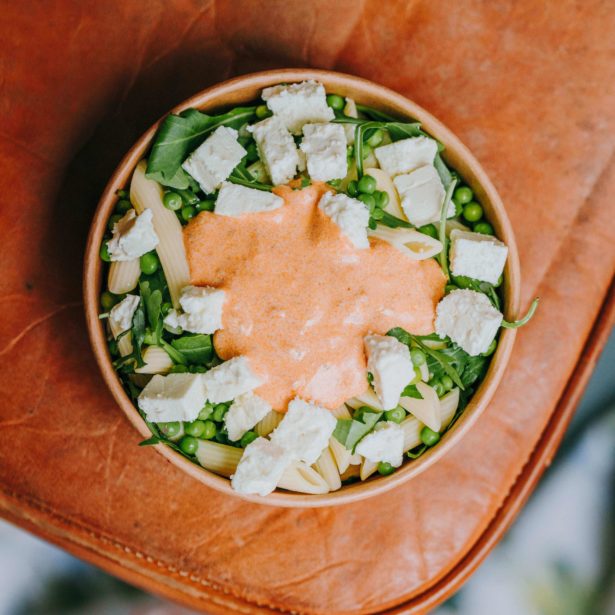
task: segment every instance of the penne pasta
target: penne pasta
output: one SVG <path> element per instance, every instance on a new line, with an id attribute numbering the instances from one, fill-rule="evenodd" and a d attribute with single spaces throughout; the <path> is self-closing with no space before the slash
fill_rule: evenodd
<path id="1" fill-rule="evenodd" d="M 243 453 L 243 449 L 215 442 L 204 440 L 199 440 L 197 450 L 195 454 L 198 461 L 201 466 L 215 473 L 229 478 L 235 471 Z"/>
<path id="2" fill-rule="evenodd" d="M 421 381 L 416 384 L 417 389 L 423 399 L 411 397 L 401 397 L 399 403 L 405 410 L 414 416 L 420 421 L 431 429 L 436 432 L 440 432 L 442 427 L 441 410 L 441 405 L 437 394 L 433 388 L 424 382 Z"/>
<path id="3" fill-rule="evenodd" d="M 141 272 L 139 259 L 135 259 L 131 261 L 114 261 L 110 263 L 108 275 L 108 290 L 112 293 L 118 295 L 124 294 L 136 288 Z"/>
<path id="4" fill-rule="evenodd" d="M 375 167 L 371 168 L 366 168 L 365 173 L 373 177 L 376 181 L 376 189 L 387 193 L 389 197 L 389 201 L 384 209 L 392 215 L 405 221 L 407 219 L 401 207 L 400 198 L 391 178 L 387 173 L 380 169 Z"/>
<path id="5" fill-rule="evenodd" d="M 153 215 L 153 224 L 159 239 L 159 243 L 156 250 L 163 269 L 174 308 L 179 309 L 179 297 L 182 289 L 190 283 L 190 273 L 183 240 L 181 225 L 175 213 L 165 207 L 162 200 L 163 194 L 162 187 L 156 182 L 145 177 L 146 161 L 142 159 L 134 170 L 130 187 L 130 198 L 138 214 L 149 208 Z"/>
<path id="6" fill-rule="evenodd" d="M 329 446 L 334 459 L 340 474 L 346 471 L 350 463 L 352 455 L 350 451 L 334 437 L 332 436 L 329 442 Z M 342 405 L 331 411 L 336 419 L 350 419 L 351 417 L 350 413 L 345 405 Z"/>
<path id="7" fill-rule="evenodd" d="M 135 373 L 148 374 L 165 374 L 169 372 L 173 366 L 173 362 L 165 350 L 158 346 L 149 346 L 144 351 L 142 355 L 145 365 L 142 367 L 135 369 Z"/>
<path id="8" fill-rule="evenodd" d="M 329 486 L 323 477 L 313 468 L 302 462 L 295 462 L 286 469 L 277 487 L 292 491 L 309 494 L 324 494 L 329 492 Z"/>
<path id="9" fill-rule="evenodd" d="M 341 480 L 344 481 L 348 480 L 349 478 L 353 478 L 355 477 L 360 478 L 360 466 L 361 465 L 358 464 L 349 466 L 347 470 L 341 475 Z"/>
<path id="10" fill-rule="evenodd" d="M 378 467 L 378 463 L 369 461 L 368 459 L 364 458 L 362 463 L 360 467 L 360 478 L 362 481 L 365 480 L 375 473 Z"/>
<path id="11" fill-rule="evenodd" d="M 409 416 L 402 421 L 400 425 L 404 433 L 404 448 L 403 446 L 404 453 L 412 449 L 421 444 L 420 433 L 423 427 L 422 423 L 412 416 Z"/>
<path id="12" fill-rule="evenodd" d="M 321 455 L 314 465 L 314 467 L 318 473 L 322 476 L 327 483 L 331 491 L 338 490 L 341 486 L 341 482 L 340 473 L 332 452 L 329 447 L 326 447 L 321 454 Z"/>
<path id="13" fill-rule="evenodd" d="M 131 338 L 131 332 L 128 332 L 120 338 L 117 342 L 118 350 L 121 356 L 125 356 L 131 353 L 133 349 Z M 115 340 L 122 332 L 113 321 L 109 318 L 109 329 Z"/>
<path id="14" fill-rule="evenodd" d="M 389 243 L 413 260 L 423 260 L 434 257 L 442 251 L 442 244 L 439 240 L 419 232 L 413 229 L 399 228 L 389 228 L 380 226 L 374 230 L 368 230 L 368 236 L 376 238 Z"/>
<path id="15" fill-rule="evenodd" d="M 460 388 L 454 388 L 440 399 L 440 407 L 442 423 L 441 429 L 444 429 L 449 426 L 456 412 L 459 405 L 460 395 Z"/>
<path id="16" fill-rule="evenodd" d="M 256 425 L 255 429 L 256 433 L 260 436 L 266 436 L 270 434 L 279 424 L 283 420 L 284 414 L 272 410 Z"/>
<path id="17" fill-rule="evenodd" d="M 346 402 L 346 404 L 355 410 L 362 406 L 368 406 L 376 410 L 382 411 L 383 409 L 381 404 L 378 398 L 370 386 L 369 388 L 362 394 L 351 399 Z"/>

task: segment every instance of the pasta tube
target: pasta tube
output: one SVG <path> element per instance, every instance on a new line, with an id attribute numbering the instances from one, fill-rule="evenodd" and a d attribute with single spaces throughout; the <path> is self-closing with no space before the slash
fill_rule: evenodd
<path id="1" fill-rule="evenodd" d="M 215 442 L 204 440 L 199 440 L 197 450 L 195 454 L 198 461 L 201 466 L 215 473 L 229 478 L 235 471 L 243 453 L 243 449 Z"/>
<path id="2" fill-rule="evenodd" d="M 350 451 L 334 437 L 332 436 L 329 442 L 329 446 L 334 459 L 340 474 L 344 473 L 350 464 L 351 458 L 352 456 Z M 332 413 L 336 419 L 350 419 L 351 417 L 350 413 L 344 404 L 336 409 L 332 411 Z"/>
<path id="3" fill-rule="evenodd" d="M 287 468 L 281 478 L 278 487 L 291 491 L 309 494 L 324 494 L 329 492 L 329 486 L 323 477 L 313 468 L 302 462 L 295 462 Z"/>
<path id="4" fill-rule="evenodd" d="M 394 229 L 382 226 L 374 230 L 368 230 L 368 236 L 388 242 L 399 250 L 413 260 L 424 260 L 432 257 L 438 254 L 442 251 L 442 243 L 436 239 L 412 229 L 398 228 Z"/>
<path id="5" fill-rule="evenodd" d="M 255 429 L 256 433 L 260 436 L 266 436 L 270 434 L 279 424 L 283 420 L 284 414 L 272 410 L 256 425 Z"/>
<path id="6" fill-rule="evenodd" d="M 127 293 L 136 288 L 141 272 L 139 259 L 135 259 L 131 261 L 113 261 L 110 265 L 108 275 L 108 289 L 111 293 L 119 295 Z"/>
<path id="7" fill-rule="evenodd" d="M 380 169 L 375 167 L 373 168 L 365 168 L 365 173 L 373 177 L 376 181 L 376 190 L 385 192 L 389 195 L 389 200 L 385 208 L 385 211 L 398 218 L 405 221 L 407 219 L 401 207 L 400 198 L 391 178 L 387 173 Z"/>
<path id="8" fill-rule="evenodd" d="M 369 461 L 368 459 L 364 458 L 362 463 L 360 467 L 360 479 L 365 480 L 370 477 L 374 473 L 375 473 L 378 467 L 378 463 Z"/>
<path id="9" fill-rule="evenodd" d="M 173 362 L 165 350 L 158 346 L 150 346 L 145 349 L 142 355 L 145 365 L 139 368 L 135 369 L 135 373 L 148 374 L 167 374 L 173 366 Z"/>
<path id="10" fill-rule="evenodd" d="M 131 331 L 123 335 L 117 342 L 118 350 L 121 356 L 125 356 L 131 353 L 133 349 L 131 338 Z M 116 340 L 122 331 L 118 325 L 113 321 L 109 318 L 109 329 L 111 333 Z"/>
<path id="11" fill-rule="evenodd" d="M 329 447 L 326 447 L 321 454 L 321 455 L 314 465 L 314 467 L 318 473 L 322 476 L 328 485 L 331 491 L 338 490 L 341 486 L 341 481 L 340 474 L 332 453 Z"/>
<path id="12" fill-rule="evenodd" d="M 130 198 L 138 214 L 149 208 L 153 215 L 153 223 L 159 242 L 156 250 L 165 275 L 174 308 L 179 309 L 179 297 L 182 289 L 190 283 L 190 273 L 184 245 L 181 225 L 175 213 L 164 207 L 162 199 L 163 195 L 162 187 L 156 182 L 145 177 L 146 161 L 142 159 L 135 169 L 130 186 Z"/>

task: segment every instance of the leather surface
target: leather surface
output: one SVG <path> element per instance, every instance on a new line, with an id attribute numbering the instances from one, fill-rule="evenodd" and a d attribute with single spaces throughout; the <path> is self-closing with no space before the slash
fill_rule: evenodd
<path id="1" fill-rule="evenodd" d="M 418 595 L 455 566 L 487 527 L 529 457 L 570 376 L 612 279 L 615 261 L 613 132 L 615 128 L 614 10 L 609 2 L 453 2 L 258 1 L 92 2 L 68 1 L 5 3 L 0 20 L 1 189 L 0 222 L 0 346 L 3 399 L 0 405 L 0 476 L 2 513 L 94 559 L 104 554 L 114 572 L 132 578 L 141 571 L 162 594 L 200 600 L 206 610 L 254 612 L 263 607 L 321 613 L 380 610 Z M 516 232 L 521 257 L 523 309 L 536 293 L 543 300 L 533 323 L 519 333 L 507 376 L 491 404 L 464 440 L 435 466 L 394 492 L 336 509 L 286 510 L 245 503 L 219 494 L 184 476 L 154 451 L 136 447 L 139 438 L 106 392 L 89 349 L 82 315 L 80 274 L 87 227 L 105 181 L 135 138 L 170 107 L 200 89 L 231 76 L 264 68 L 305 65 L 354 73 L 396 89 L 431 111 L 472 149 L 500 191 Z"/>

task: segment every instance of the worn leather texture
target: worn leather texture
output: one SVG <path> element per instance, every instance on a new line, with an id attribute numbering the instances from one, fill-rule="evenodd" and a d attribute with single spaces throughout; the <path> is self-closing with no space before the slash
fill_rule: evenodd
<path id="1" fill-rule="evenodd" d="M 615 166 L 613 162 L 615 119 L 615 10 L 609 1 L 382 1 L 245 0 L 152 2 L 59 0 L 43 2 L 4 2 L 0 18 L 1 191 L 0 220 L 0 340 L 2 400 L 0 404 L 0 514 L 147 588 L 210 612 L 298 611 L 311 613 L 376 612 L 399 605 L 407 613 L 426 609 L 419 597 L 468 555 L 495 517 L 536 446 L 570 378 L 611 284 L 615 261 Z M 542 302 L 534 321 L 519 333 L 508 372 L 492 403 L 463 441 L 436 465 L 400 488 L 372 499 L 337 508 L 288 510 L 247 503 L 218 493 L 185 476 L 152 449 L 136 447 L 140 437 L 113 402 L 100 377 L 87 341 L 81 298 L 82 255 L 89 222 L 107 178 L 136 137 L 169 108 L 200 89 L 232 76 L 265 68 L 308 65 L 356 74 L 398 90 L 431 111 L 472 149 L 502 195 L 516 233 L 521 258 L 523 310 L 537 294 Z"/>

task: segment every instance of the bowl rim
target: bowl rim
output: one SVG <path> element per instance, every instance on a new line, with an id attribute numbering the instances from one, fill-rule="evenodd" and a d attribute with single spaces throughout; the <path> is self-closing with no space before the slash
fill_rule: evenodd
<path id="1" fill-rule="evenodd" d="M 204 89 L 175 106 L 169 113 L 177 113 L 190 107 L 206 110 L 243 104 L 255 98 L 254 93 L 268 86 L 312 79 L 320 81 L 327 89 L 377 107 L 398 116 L 412 118 L 422 123 L 426 131 L 445 145 L 444 160 L 455 159 L 454 167 L 478 196 L 499 238 L 507 244 L 509 250 L 504 279 L 504 317 L 514 320 L 519 310 L 521 284 L 519 258 L 513 230 L 501 199 L 480 163 L 455 135 L 430 113 L 409 99 L 386 87 L 362 78 L 329 70 L 293 68 L 262 71 L 236 77 Z M 477 420 L 488 405 L 505 372 L 516 335 L 516 329 L 503 329 L 486 375 L 458 421 L 443 436 L 440 442 L 417 459 L 405 464 L 390 476 L 377 476 L 322 495 L 303 494 L 277 490 L 265 497 L 237 493 L 233 490 L 229 479 L 215 474 L 191 461 L 164 444 L 157 444 L 153 447 L 174 465 L 207 486 L 234 497 L 264 505 L 283 507 L 319 507 L 346 504 L 383 493 L 417 476 L 441 458 L 457 444 Z M 141 135 L 116 167 L 104 190 L 94 213 L 86 245 L 83 273 L 83 295 L 87 328 L 94 356 L 107 386 L 125 415 L 140 434 L 147 438 L 152 433 L 124 390 L 112 365 L 102 321 L 98 318 L 103 266 L 99 250 L 109 215 L 114 206 L 116 190 L 126 187 L 136 165 L 146 152 L 165 114 Z"/>

